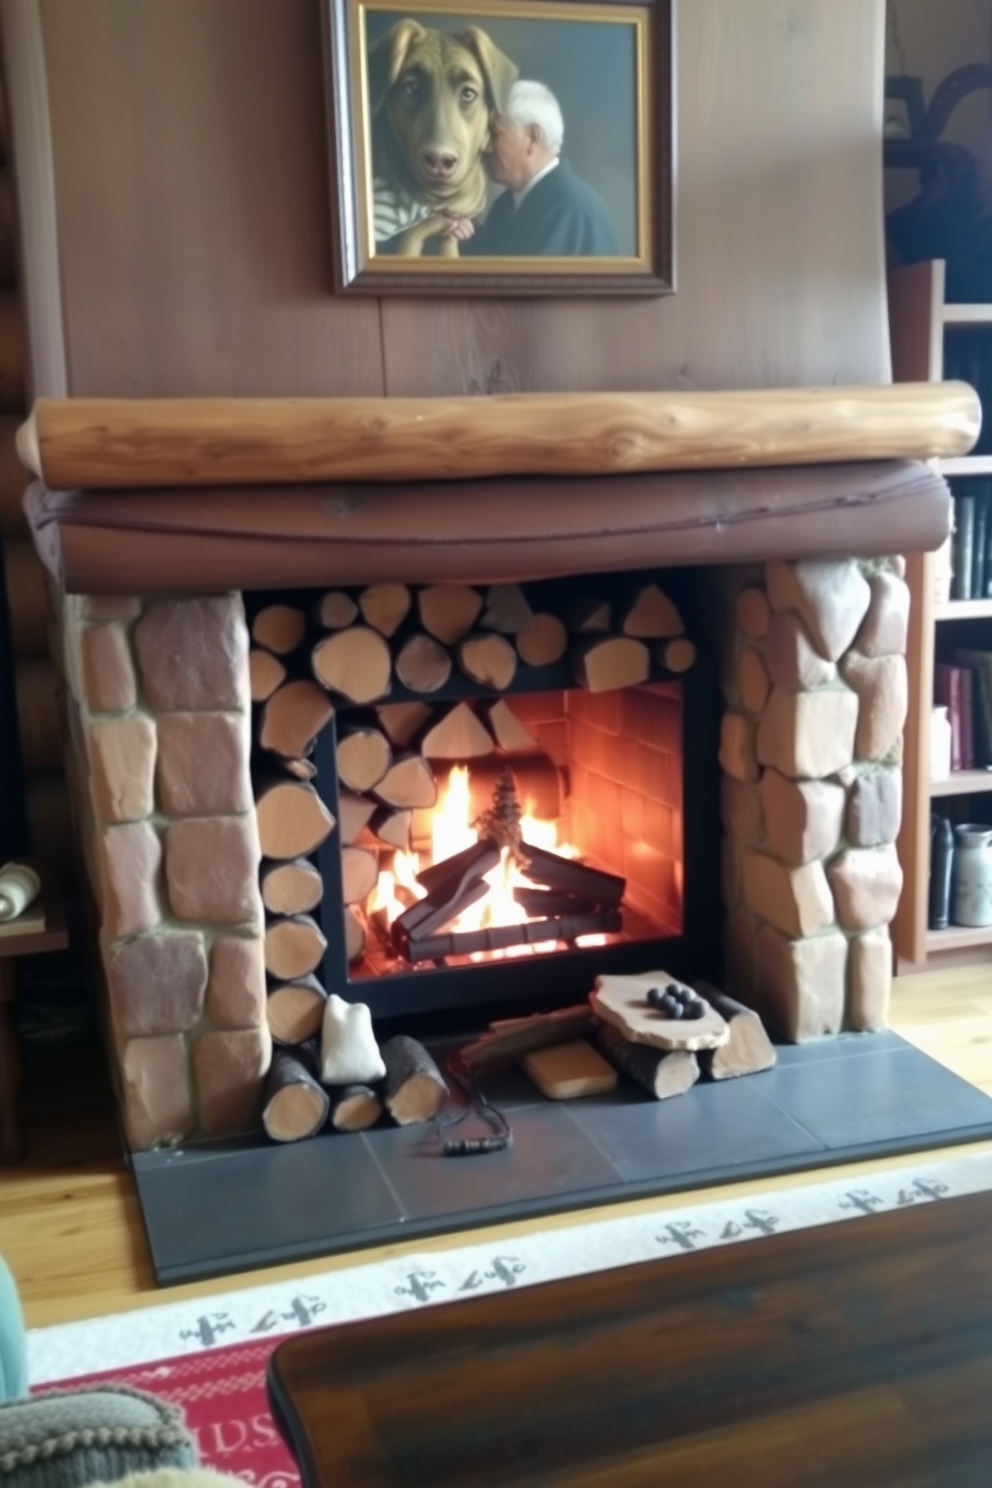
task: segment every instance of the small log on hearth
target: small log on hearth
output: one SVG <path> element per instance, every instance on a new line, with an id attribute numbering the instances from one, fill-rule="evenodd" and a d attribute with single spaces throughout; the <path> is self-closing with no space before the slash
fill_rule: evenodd
<path id="1" fill-rule="evenodd" d="M 278 658 L 265 650 L 257 648 L 251 648 L 248 659 L 250 696 L 253 702 L 261 703 L 271 696 L 284 680 L 286 676 L 286 669 Z"/>
<path id="2" fill-rule="evenodd" d="M 372 831 L 378 840 L 391 847 L 408 852 L 410 848 L 412 817 L 412 810 L 399 810 L 383 807 L 375 812 L 369 824 Z"/>
<path id="3" fill-rule="evenodd" d="M 577 681 L 592 692 L 615 690 L 642 684 L 649 679 L 651 667 L 650 651 L 642 641 L 629 637 L 610 637 L 593 641 L 576 651 L 574 657 L 574 673 Z"/>
<path id="4" fill-rule="evenodd" d="M 278 761 L 281 768 L 293 779 L 305 781 L 312 781 L 317 776 L 317 769 L 313 761 L 307 758 L 288 758 Z"/>
<path id="5" fill-rule="evenodd" d="M 681 636 L 685 629 L 680 613 L 674 604 L 655 583 L 640 590 L 622 618 L 621 627 L 624 635 L 645 639 L 660 639 Z"/>
<path id="6" fill-rule="evenodd" d="M 411 691 L 430 694 L 444 686 L 450 678 L 452 667 L 451 656 L 438 641 L 426 634 L 416 633 L 407 640 L 398 653 L 395 660 L 395 668 L 398 679 Z"/>
<path id="7" fill-rule="evenodd" d="M 563 793 L 561 771 L 548 754 L 536 752 L 509 758 L 492 756 L 469 763 L 470 809 L 474 818 L 480 817 L 491 806 L 496 786 L 505 769 L 509 768 L 515 782 L 518 799 L 529 813 L 541 820 L 556 821 L 561 814 Z"/>
<path id="8" fill-rule="evenodd" d="M 412 602 L 411 592 L 407 585 L 399 582 L 386 582 L 370 586 L 360 593 L 358 601 L 365 623 L 386 637 L 391 637 L 403 622 L 410 610 Z"/>
<path id="9" fill-rule="evenodd" d="M 335 631 L 347 628 L 358 618 L 359 609 L 353 598 L 342 590 L 332 590 L 323 595 L 317 606 L 317 621 L 326 630 Z"/>
<path id="10" fill-rule="evenodd" d="M 354 792 L 364 792 L 375 786 L 385 777 L 392 763 L 392 751 L 388 740 L 379 730 L 371 727 L 359 727 L 338 737 L 336 755 L 337 771 L 340 783 Z"/>
<path id="11" fill-rule="evenodd" d="M 696 1054 L 690 1051 L 665 1051 L 631 1043 L 615 1028 L 603 1023 L 596 1032 L 596 1042 L 600 1052 L 622 1071 L 657 1099 L 664 1099 L 682 1094 L 699 1080 L 700 1070 Z"/>
<path id="12" fill-rule="evenodd" d="M 522 851 L 526 864 L 524 871 L 527 877 L 540 886 L 566 893 L 605 907 L 617 907 L 620 903 L 627 883 L 623 877 L 590 867 L 576 860 L 565 858 L 548 850 L 535 847 L 524 841 Z"/>
<path id="13" fill-rule="evenodd" d="M 331 1124 L 336 1130 L 344 1132 L 355 1132 L 368 1129 L 376 1124 L 383 1112 L 383 1105 L 379 1096 L 369 1085 L 352 1084 L 342 1087 L 332 1087 L 330 1091 L 331 1109 Z"/>
<path id="14" fill-rule="evenodd" d="M 297 1045 L 317 1035 L 320 1031 L 327 994 L 323 986 L 311 973 L 289 983 L 272 988 L 267 996 L 266 1009 L 267 1021 L 274 1042 L 281 1045 Z"/>
<path id="15" fill-rule="evenodd" d="M 350 845 L 358 839 L 364 829 L 370 822 L 377 809 L 377 803 L 371 798 L 344 789 L 339 791 L 338 801 L 340 837 L 343 844 Z"/>
<path id="16" fill-rule="evenodd" d="M 429 763 L 419 754 L 410 754 L 399 758 L 374 789 L 379 800 L 388 805 L 410 809 L 433 807 L 437 799 L 437 785 Z"/>
<path id="17" fill-rule="evenodd" d="M 426 704 L 415 700 L 404 702 L 381 704 L 375 710 L 376 716 L 382 729 L 392 744 L 402 749 L 406 748 L 432 716 L 434 710 Z"/>
<path id="18" fill-rule="evenodd" d="M 703 1070 L 710 1079 L 719 1080 L 760 1072 L 774 1067 L 777 1061 L 777 1053 L 757 1013 L 705 981 L 695 982 L 695 989 L 723 1018 L 729 1027 L 730 1035 L 726 1044 L 703 1055 Z"/>
<path id="19" fill-rule="evenodd" d="M 459 761 L 480 758 L 492 753 L 494 746 L 493 739 L 470 705 L 464 701 L 456 704 L 435 724 L 424 735 L 420 744 L 422 754 L 427 758 Z"/>
<path id="20" fill-rule="evenodd" d="M 264 1091 L 262 1121 L 265 1130 L 272 1140 L 283 1142 L 300 1140 L 315 1135 L 325 1123 L 330 1107 L 330 1098 L 300 1057 L 284 1048 L 274 1052 Z"/>
<path id="21" fill-rule="evenodd" d="M 568 618 L 570 629 L 577 634 L 606 634 L 610 632 L 612 623 L 612 611 L 610 603 L 594 595 L 574 601 L 569 607 Z"/>
<path id="22" fill-rule="evenodd" d="M 557 616 L 545 612 L 535 616 L 533 629 L 516 637 L 516 648 L 521 659 L 525 664 L 536 667 L 548 666 L 558 662 L 566 653 L 569 639 L 566 627 Z"/>
<path id="23" fill-rule="evenodd" d="M 381 1052 L 386 1068 L 384 1095 L 386 1108 L 397 1124 L 405 1125 L 432 1120 L 448 1100 L 448 1088 L 434 1060 L 422 1044 L 407 1035 L 397 1035 L 383 1044 Z"/>
<path id="24" fill-rule="evenodd" d="M 555 915 L 575 913 L 587 913 L 596 909 L 596 903 L 581 899 L 571 894 L 519 885 L 513 888 L 513 899 L 530 916 L 536 918 L 547 918 Z"/>
<path id="25" fill-rule="evenodd" d="M 695 663 L 697 653 L 695 645 L 687 637 L 681 637 L 671 641 L 659 648 L 657 655 L 658 662 L 671 672 L 678 674 L 684 673 Z"/>
<path id="26" fill-rule="evenodd" d="M 378 876 L 378 859 L 375 852 L 361 847 L 347 846 L 341 849 L 342 898 L 344 905 L 362 904 L 375 887 Z"/>
<path id="27" fill-rule="evenodd" d="M 286 682 L 275 691 L 264 704 L 259 731 L 259 743 L 262 748 L 288 759 L 306 757 L 311 753 L 319 733 L 333 717 L 334 711 L 326 692 L 314 682 L 302 679 Z"/>
<path id="28" fill-rule="evenodd" d="M 445 957 L 506 949 L 521 945 L 536 945 L 560 940 L 570 943 L 585 935 L 617 932 L 622 929 L 622 914 L 616 909 L 599 909 L 589 914 L 552 917 L 542 921 L 528 921 L 520 925 L 494 926 L 471 932 L 453 932 L 428 937 L 422 940 L 406 939 L 402 946 L 402 954 L 412 965 L 427 960 L 441 960 Z"/>
<path id="29" fill-rule="evenodd" d="M 306 618 L 304 613 L 296 607 L 276 604 L 268 606 L 258 612 L 252 623 L 251 630 L 252 639 L 259 645 L 279 656 L 288 655 L 300 645 L 306 635 Z"/>
<path id="30" fill-rule="evenodd" d="M 303 914 L 271 922 L 266 927 L 264 942 L 264 959 L 267 972 L 275 979 L 290 982 L 312 973 L 321 962 L 327 943 L 321 929 L 310 916 Z"/>
<path id="31" fill-rule="evenodd" d="M 497 633 L 478 633 L 470 636 L 459 644 L 457 653 L 459 665 L 463 674 L 480 685 L 504 692 L 511 684 L 516 673 L 518 657 L 515 649 L 507 640 Z"/>
<path id="32" fill-rule="evenodd" d="M 579 1005 L 523 1018 L 502 1021 L 491 1025 L 490 1030 L 461 1051 L 461 1057 L 469 1068 L 478 1069 L 535 1049 L 565 1042 L 594 1030 L 598 1023 L 587 1002 Z"/>
<path id="33" fill-rule="evenodd" d="M 335 819 L 310 783 L 286 780 L 270 785 L 259 794 L 256 805 L 256 815 L 262 856 L 281 861 L 307 856 L 325 840 L 335 827 Z"/>
<path id="34" fill-rule="evenodd" d="M 328 635 L 314 647 L 311 660 L 315 677 L 329 690 L 356 704 L 370 703 L 388 694 L 392 670 L 392 655 L 388 643 L 378 631 L 364 626 L 354 626 Z"/>
<path id="35" fill-rule="evenodd" d="M 367 931 L 364 921 L 359 912 L 353 906 L 344 906 L 343 911 L 343 925 L 346 955 L 349 964 L 353 964 L 363 957 L 367 941 Z"/>
<path id="36" fill-rule="evenodd" d="M 508 753 L 518 751 L 537 750 L 537 741 L 519 719 L 505 699 L 501 698 L 487 706 L 486 712 L 487 723 L 500 749 Z"/>
<path id="37" fill-rule="evenodd" d="M 486 593 L 484 610 L 478 622 L 481 628 L 496 631 L 504 635 L 519 636 L 534 629 L 535 616 L 521 587 L 517 584 L 492 585 Z"/>
<path id="38" fill-rule="evenodd" d="M 270 867 L 263 871 L 261 879 L 261 891 L 263 902 L 267 910 L 276 915 L 292 915 L 305 913 L 316 907 L 321 901 L 323 893 L 323 883 L 320 873 L 307 859 L 302 858 Z"/>
<path id="39" fill-rule="evenodd" d="M 454 644 L 468 634 L 476 622 L 483 607 L 483 597 L 474 589 L 459 585 L 437 585 L 421 589 L 417 596 L 418 610 L 423 627 L 432 636 L 447 646 Z"/>

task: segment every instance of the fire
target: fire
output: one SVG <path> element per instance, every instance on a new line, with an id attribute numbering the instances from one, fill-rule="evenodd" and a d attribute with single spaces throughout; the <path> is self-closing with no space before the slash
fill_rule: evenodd
<path id="1" fill-rule="evenodd" d="M 468 767 L 454 766 L 433 813 L 431 863 L 438 863 L 475 844 L 478 835 L 472 824 Z M 485 877 L 491 889 L 485 897 L 463 911 L 448 927 L 454 932 L 479 930 L 490 926 L 522 924 L 530 918 L 513 897 L 513 889 L 528 882 L 505 848 L 500 861 Z M 391 871 L 381 870 L 369 908 L 371 916 L 388 927 L 414 901 L 425 897 L 425 891 L 417 882 L 417 876 L 426 865 L 418 852 L 396 850 Z M 572 845 L 558 843 L 557 823 L 532 816 L 529 804 L 520 822 L 524 841 L 567 857 L 579 856 Z M 556 949 L 556 941 L 514 948 L 500 954 L 512 956 Z"/>

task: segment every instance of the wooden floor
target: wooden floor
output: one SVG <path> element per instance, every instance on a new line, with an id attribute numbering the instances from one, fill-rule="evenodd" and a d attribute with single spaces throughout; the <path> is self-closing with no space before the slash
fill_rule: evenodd
<path id="1" fill-rule="evenodd" d="M 29 1326 L 39 1326 L 136 1308 L 184 1296 L 213 1294 L 228 1287 L 334 1269 L 352 1264 L 352 1256 L 340 1256 L 215 1282 L 172 1288 L 165 1292 L 156 1287 L 132 1185 L 122 1160 L 116 1129 L 109 1109 L 31 1124 L 29 1160 L 17 1168 L 0 1169 L 0 1248 L 19 1283 Z M 900 978 L 896 984 L 891 1022 L 899 1033 L 958 1074 L 992 1096 L 992 967 L 976 967 Z M 819 1180 L 819 1175 L 797 1175 L 735 1186 L 733 1192 L 797 1187 Z M 685 1204 L 685 1194 L 616 1206 L 614 1213 L 657 1212 Z M 501 1226 L 499 1233 L 505 1237 L 575 1223 L 577 1215 Z M 422 1239 L 362 1253 L 365 1260 L 423 1247 Z M 434 1249 L 461 1246 L 468 1238 L 463 1234 L 431 1240 Z M 877 1171 L 906 1162 L 901 1158 L 861 1165 L 858 1172 Z"/>

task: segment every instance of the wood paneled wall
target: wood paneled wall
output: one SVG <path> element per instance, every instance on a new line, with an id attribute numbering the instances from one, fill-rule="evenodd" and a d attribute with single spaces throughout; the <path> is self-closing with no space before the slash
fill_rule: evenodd
<path id="1" fill-rule="evenodd" d="M 77 394 L 431 394 L 492 391 L 760 386 L 884 380 L 888 375 L 882 240 L 880 147 L 884 0 L 682 0 L 677 15 L 678 130 L 677 215 L 678 293 L 658 300 L 484 301 L 356 298 L 333 293 L 320 0 L 16 0 L 39 10 L 47 76 L 69 392 Z"/>

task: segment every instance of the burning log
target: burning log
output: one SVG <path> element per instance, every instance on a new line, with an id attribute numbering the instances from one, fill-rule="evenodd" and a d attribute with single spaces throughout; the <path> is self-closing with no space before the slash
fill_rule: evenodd
<path id="1" fill-rule="evenodd" d="M 437 798 L 437 788 L 433 773 L 427 761 L 420 754 L 409 754 L 397 760 L 375 788 L 375 793 L 381 801 L 388 805 L 410 809 L 433 807 Z"/>
<path id="2" fill-rule="evenodd" d="M 338 739 L 336 750 L 336 762 L 339 781 L 352 791 L 363 792 L 379 784 L 387 774 L 392 763 L 392 749 L 384 734 L 372 727 L 360 727 Z"/>
<path id="3" fill-rule="evenodd" d="M 302 611 L 294 607 L 283 605 L 271 605 L 259 611 L 252 624 L 251 630 L 252 638 L 261 646 L 278 655 L 286 655 L 298 648 L 306 633 L 306 617 Z"/>
<path id="4" fill-rule="evenodd" d="M 427 632 L 445 645 L 453 645 L 470 631 L 478 618 L 483 606 L 482 596 L 474 589 L 458 585 L 437 585 L 421 589 L 417 596 L 418 609 L 422 625 Z"/>
<path id="5" fill-rule="evenodd" d="M 266 788 L 257 798 L 256 813 L 261 852 L 264 857 L 284 861 L 305 856 L 315 850 L 334 829 L 335 819 L 311 785 L 305 782 L 283 781 Z"/>
<path id="6" fill-rule="evenodd" d="M 307 915 L 298 915 L 269 924 L 265 931 L 264 956 L 266 969 L 269 974 L 280 981 L 293 981 L 314 971 L 322 959 L 327 943 L 317 923 Z"/>
<path id="7" fill-rule="evenodd" d="M 621 627 L 624 635 L 649 639 L 660 639 L 681 636 L 684 632 L 684 624 L 677 608 L 656 584 L 651 584 L 641 590 L 624 616 Z"/>
<path id="8" fill-rule="evenodd" d="M 483 757 L 493 752 L 494 740 L 468 703 L 460 702 L 450 709 L 424 736 L 421 742 L 421 753 L 429 759 L 466 760 Z"/>
<path id="9" fill-rule="evenodd" d="M 406 953 L 405 948 L 407 941 L 420 941 L 442 928 L 465 910 L 488 894 L 489 886 L 483 879 L 476 879 L 464 886 L 460 884 L 448 894 L 443 886 L 435 890 L 433 894 L 417 902 L 395 920 L 392 931 L 395 944 Z"/>
<path id="10" fill-rule="evenodd" d="M 408 586 L 397 581 L 369 586 L 360 594 L 358 603 L 366 623 L 385 637 L 391 637 L 403 622 L 411 608 L 412 597 Z"/>
<path id="11" fill-rule="evenodd" d="M 365 827 L 369 824 L 377 809 L 376 802 L 368 797 L 340 789 L 338 798 L 339 822 L 342 843 L 349 845 L 355 842 Z"/>
<path id="12" fill-rule="evenodd" d="M 356 846 L 346 846 L 341 851 L 342 896 L 344 905 L 363 903 L 374 888 L 378 877 L 378 859 L 375 852 Z"/>
<path id="13" fill-rule="evenodd" d="M 500 858 L 497 849 L 495 859 L 491 856 L 495 845 L 485 841 L 478 841 L 462 851 L 424 869 L 417 876 L 417 882 L 428 895 L 447 884 L 451 880 L 459 876 L 466 883 L 490 870 Z M 486 866 L 480 867 L 483 862 Z"/>
<path id="14" fill-rule="evenodd" d="M 285 679 L 286 669 L 276 656 L 265 650 L 252 648 L 248 658 L 250 695 L 253 702 L 259 703 L 263 702 L 272 695 Z"/>
<path id="15" fill-rule="evenodd" d="M 505 699 L 500 698 L 487 708 L 487 723 L 499 746 L 503 751 L 510 752 L 537 749 L 537 742 L 517 717 Z"/>
<path id="16" fill-rule="evenodd" d="M 551 614 L 543 613 L 536 615 L 532 630 L 517 636 L 516 647 L 521 659 L 525 664 L 536 667 L 551 665 L 557 662 L 564 656 L 568 646 L 568 632 L 559 618 Z"/>
<path id="17" fill-rule="evenodd" d="M 417 941 L 408 940 L 403 943 L 403 955 L 412 965 L 423 961 L 504 949 L 520 945 L 531 945 L 560 940 L 570 943 L 587 934 L 616 932 L 622 928 L 622 914 L 616 909 L 601 909 L 587 915 L 561 916 L 542 921 L 529 921 L 518 925 L 494 926 L 471 932 L 454 932 Z"/>
<path id="18" fill-rule="evenodd" d="M 638 1084 L 657 1099 L 665 1099 L 682 1094 L 699 1080 L 700 1070 L 696 1054 L 690 1051 L 678 1050 L 669 1052 L 630 1042 L 615 1028 L 608 1024 L 602 1024 L 596 1034 L 596 1042 L 602 1054 Z"/>
<path id="19" fill-rule="evenodd" d="M 505 691 L 513 681 L 517 667 L 517 654 L 512 645 L 498 633 L 471 635 L 458 646 L 458 657 L 460 668 L 468 678 L 483 686 L 492 688 L 497 691 Z"/>
<path id="20" fill-rule="evenodd" d="M 694 989 L 720 1014 L 729 1027 L 729 1038 L 726 1044 L 704 1055 L 704 1069 L 710 1079 L 719 1080 L 758 1072 L 774 1067 L 777 1061 L 777 1053 L 757 1013 L 706 982 L 697 982 Z"/>
<path id="21" fill-rule="evenodd" d="M 336 1130 L 347 1132 L 357 1132 L 374 1126 L 383 1113 L 382 1101 L 370 1086 L 359 1084 L 352 1084 L 331 1091 L 331 1123 Z"/>
<path id="22" fill-rule="evenodd" d="M 627 881 L 622 877 L 589 867 L 575 860 L 564 858 L 548 850 L 534 847 L 525 842 L 522 845 L 526 876 L 544 887 L 575 896 L 601 906 L 615 907 L 620 904 Z"/>
<path id="23" fill-rule="evenodd" d="M 370 825 L 373 832 L 379 840 L 389 846 L 407 852 L 410 847 L 412 818 L 413 814 L 411 810 L 395 810 L 388 808 L 379 808 L 371 819 Z"/>
<path id="24" fill-rule="evenodd" d="M 377 631 L 363 626 L 354 626 L 327 636 L 314 647 L 311 660 L 314 673 L 318 681 L 330 690 L 357 704 L 369 703 L 388 695 L 392 670 L 392 655 L 387 642 Z"/>
<path id="25" fill-rule="evenodd" d="M 397 1035 L 383 1044 L 381 1052 L 386 1068 L 384 1091 L 386 1108 L 398 1125 L 405 1125 L 432 1120 L 447 1102 L 449 1090 L 435 1062 L 424 1046 L 409 1036 Z"/>
<path id="26" fill-rule="evenodd" d="M 333 590 L 324 594 L 317 607 L 317 618 L 323 628 L 330 631 L 342 630 L 352 625 L 359 615 L 358 607 L 353 599 L 342 590 Z"/>
<path id="27" fill-rule="evenodd" d="M 461 1051 L 462 1060 L 471 1069 L 479 1069 L 532 1050 L 571 1040 L 596 1029 L 597 1021 L 587 1002 L 548 1013 L 510 1020 L 491 1025 L 491 1030 Z"/>
<path id="28" fill-rule="evenodd" d="M 650 652 L 642 641 L 629 637 L 610 637 L 591 642 L 576 654 L 574 670 L 577 680 L 592 692 L 615 690 L 642 684 L 649 679 L 651 665 Z"/>
<path id="29" fill-rule="evenodd" d="M 517 583 L 491 586 L 486 593 L 485 607 L 479 622 L 480 628 L 497 631 L 505 635 L 519 636 L 534 629 L 535 617 L 521 587 Z"/>
<path id="30" fill-rule="evenodd" d="M 419 701 L 380 704 L 376 709 L 376 715 L 381 726 L 391 743 L 401 749 L 406 748 L 430 718 L 433 710 L 427 705 Z M 398 662 L 396 674 L 400 675 Z"/>
<path id="31" fill-rule="evenodd" d="M 285 1049 L 279 1049 L 274 1053 L 265 1088 L 262 1116 L 263 1126 L 271 1139 L 282 1142 L 301 1140 L 314 1135 L 323 1126 L 330 1108 L 330 1098 L 299 1057 Z"/>
<path id="32" fill-rule="evenodd" d="M 274 1042 L 281 1045 L 297 1045 L 317 1035 L 320 1031 L 327 994 L 322 985 L 313 975 L 305 975 L 290 983 L 273 988 L 268 995 L 266 1006 L 267 1021 Z"/>
<path id="33" fill-rule="evenodd" d="M 536 918 L 545 918 L 556 915 L 575 913 L 588 913 L 596 908 L 595 903 L 578 898 L 571 894 L 546 890 L 539 888 L 520 885 L 513 888 L 513 898 L 529 916 Z"/>
<path id="34" fill-rule="evenodd" d="M 408 639 L 399 652 L 395 661 L 396 673 L 399 679 L 411 692 L 431 693 L 443 687 L 450 678 L 452 667 L 451 656 L 434 638 L 418 632 Z"/>
<path id="35" fill-rule="evenodd" d="M 313 749 L 317 736 L 333 716 L 334 711 L 325 691 L 310 680 L 292 680 L 277 688 L 264 704 L 259 735 L 259 743 L 261 747 L 285 758 L 294 759 L 309 755 Z"/>
<path id="36" fill-rule="evenodd" d="M 695 663 L 697 653 L 695 645 L 687 637 L 680 637 L 659 648 L 658 655 L 658 661 L 669 671 L 678 674 L 685 672 Z"/>
<path id="37" fill-rule="evenodd" d="M 261 881 L 261 892 L 264 905 L 271 913 L 279 915 L 292 915 L 304 913 L 316 907 L 321 901 L 323 893 L 323 883 L 319 871 L 306 859 L 298 859 L 271 867 L 263 873 Z"/>

